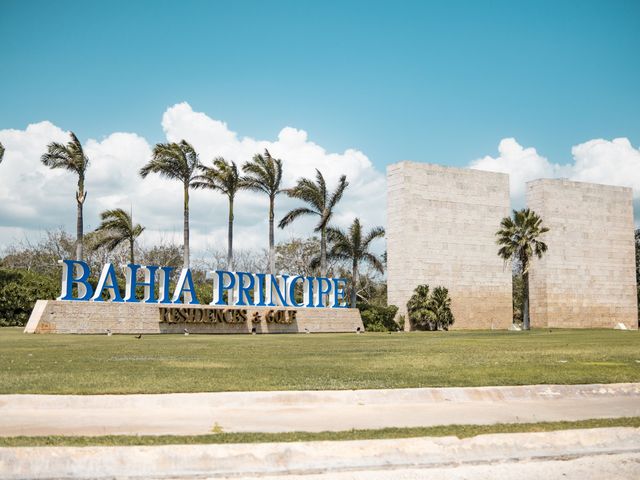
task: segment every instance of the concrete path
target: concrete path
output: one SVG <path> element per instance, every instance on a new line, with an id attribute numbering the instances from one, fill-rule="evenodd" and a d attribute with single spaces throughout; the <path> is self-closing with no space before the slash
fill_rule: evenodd
<path id="1" fill-rule="evenodd" d="M 207 445 L 174 445 L 151 447 L 62 447 L 0 448 L 0 478 L 8 480 L 37 479 L 108 479 L 116 478 L 139 479 L 179 478 L 316 480 L 437 479 L 569 479 L 640 479 L 640 428 L 607 428 L 602 429 L 560 431 L 556 432 L 484 435 L 467 439 L 458 439 L 454 437 L 356 441 Z"/>
<path id="2" fill-rule="evenodd" d="M 209 433 L 213 431 L 242 432 L 328 431 L 456 424 L 480 424 L 569 420 L 640 416 L 640 383 L 599 385 L 454 388 L 431 388 L 384 390 L 202 393 L 188 394 L 70 396 L 62 395 L 0 395 L 0 436 L 38 435 L 176 434 L 180 435 Z"/>

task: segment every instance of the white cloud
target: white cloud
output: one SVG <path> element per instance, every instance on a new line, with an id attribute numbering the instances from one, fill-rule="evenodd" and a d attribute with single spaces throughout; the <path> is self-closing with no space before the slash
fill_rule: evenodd
<path id="1" fill-rule="evenodd" d="M 640 195 L 640 150 L 633 147 L 627 138 L 617 138 L 611 141 L 600 139 L 594 139 L 572 147 L 572 152 L 575 162 L 573 167 L 572 178 L 576 180 L 632 187 L 637 199 Z"/>
<path id="2" fill-rule="evenodd" d="M 239 136 L 224 123 L 192 109 L 186 102 L 167 108 L 162 118 L 162 125 L 168 142 L 185 139 L 194 145 L 202 162 L 207 164 L 218 155 L 241 164 L 266 148 L 275 156 L 283 160 L 283 187 L 291 187 L 300 176 L 314 176 L 316 167 L 322 171 L 329 185 L 333 188 L 341 174 L 346 174 L 350 184 L 336 212 L 335 223 L 345 228 L 357 214 L 367 226 L 384 225 L 385 189 L 384 175 L 375 168 L 365 154 L 351 148 L 342 153 L 331 153 L 308 139 L 306 131 L 285 126 L 275 140 L 260 140 Z M 86 184 L 88 196 L 85 206 L 85 231 L 97 227 L 99 212 L 107 208 L 133 208 L 134 220 L 146 226 L 143 242 L 149 245 L 163 239 L 182 240 L 182 190 L 179 183 L 162 179 L 152 174 L 142 180 L 137 171 L 150 159 L 152 147 L 144 138 L 134 133 L 115 132 L 102 140 L 88 139 L 83 144 L 90 161 Z M 0 247 L 24 236 L 39 236 L 45 230 L 62 226 L 70 232 L 75 232 L 75 191 L 77 179 L 70 172 L 49 170 L 40 163 L 40 158 L 51 141 L 67 142 L 69 133 L 47 121 L 30 125 L 24 130 L 0 130 L 0 140 L 6 147 L 5 158 L 0 167 Z M 224 249 L 226 243 L 227 199 L 216 192 L 197 191 L 191 193 L 191 243 L 194 250 L 203 250 L 212 244 Z M 236 199 L 235 209 L 236 217 L 234 246 L 238 248 L 263 248 L 267 246 L 267 198 L 256 193 L 240 192 Z M 306 220 L 276 233 L 276 239 L 286 239 L 294 235 L 309 235 L 313 220 Z M 297 202 L 282 195 L 276 199 L 276 220 Z"/>
<path id="3" fill-rule="evenodd" d="M 533 147 L 525 148 L 513 138 L 503 138 L 498 145 L 498 157 L 486 156 L 471 162 L 469 167 L 475 169 L 505 173 L 509 174 L 512 201 L 516 207 L 524 204 L 525 183 L 533 179 L 558 177 L 563 169 L 560 165 L 550 163 L 547 158 L 543 157 Z"/>
<path id="4" fill-rule="evenodd" d="M 572 180 L 631 187 L 634 191 L 634 200 L 640 200 L 640 150 L 633 147 L 627 138 L 618 138 L 613 140 L 595 139 L 572 147 L 573 163 L 567 164 L 552 163 L 537 152 L 535 148 L 524 148 L 513 138 L 505 138 L 500 141 L 498 149 L 499 155 L 495 157 L 488 156 L 472 161 L 468 167 L 481 170 L 502 172 L 510 174 L 510 184 L 513 206 L 518 209 L 524 205 L 525 182 L 540 178 L 568 178 Z"/>
<path id="5" fill-rule="evenodd" d="M 350 184 L 336 212 L 334 222 L 344 228 L 358 215 L 368 227 L 385 224 L 385 177 L 360 150 L 348 149 L 341 153 L 332 153 L 310 140 L 306 131 L 290 127 L 283 128 L 274 140 L 261 140 L 240 136 L 224 123 L 194 110 L 186 102 L 167 108 L 161 120 L 167 141 L 188 140 L 197 148 L 202 162 L 209 163 L 218 155 L 241 164 L 266 148 L 275 156 L 283 160 L 283 187 L 291 187 L 300 176 L 314 177 L 316 167 L 323 172 L 332 189 L 342 174 L 346 174 Z M 69 172 L 47 169 L 39 161 L 50 141 L 67 142 L 69 133 L 48 121 L 28 125 L 24 130 L 0 129 L 0 140 L 6 148 L 4 161 L 0 166 L 0 248 L 17 239 L 38 237 L 46 230 L 62 226 L 70 232 L 75 232 L 75 176 Z M 107 208 L 133 208 L 134 219 L 147 227 L 142 240 L 147 246 L 162 239 L 182 242 L 182 191 L 179 183 L 162 179 L 153 174 L 142 180 L 137 171 L 150 159 L 152 147 L 146 139 L 134 133 L 115 132 L 101 140 L 89 139 L 83 143 L 91 162 L 87 177 L 88 198 L 85 207 L 85 227 L 87 231 L 97 226 L 99 212 Z M 547 177 L 566 177 L 577 180 L 633 187 L 636 200 L 640 199 L 640 151 L 625 138 L 611 140 L 595 139 L 572 147 L 573 162 L 565 165 L 551 162 L 531 147 L 524 148 L 514 138 L 505 138 L 499 142 L 497 157 L 486 156 L 470 162 L 470 168 L 510 173 L 513 207 L 523 206 L 525 181 Z M 216 192 L 196 191 L 191 194 L 192 249 L 202 251 L 208 246 L 226 246 L 227 199 Z M 240 192 L 236 200 L 235 247 L 264 249 L 267 245 L 267 198 L 256 193 Z M 308 219 L 276 233 L 276 239 L 283 240 L 295 235 L 310 235 L 314 219 Z M 276 201 L 277 219 L 298 203 L 281 194 Z"/>

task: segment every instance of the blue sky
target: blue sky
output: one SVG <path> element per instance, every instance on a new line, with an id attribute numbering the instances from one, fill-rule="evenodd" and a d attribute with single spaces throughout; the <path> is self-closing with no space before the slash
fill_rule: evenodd
<path id="1" fill-rule="evenodd" d="M 0 170 L 0 250 L 18 240 L 37 238 L 55 227 L 75 231 L 74 177 L 66 172 L 46 170 L 39 160 L 50 141 L 67 142 L 69 129 L 78 134 L 92 163 L 86 179 L 90 197 L 85 206 L 85 228 L 96 228 L 101 210 L 135 205 L 136 218 L 146 227 L 143 242 L 182 241 L 181 186 L 158 178 L 140 179 L 135 173 L 148 161 L 155 142 L 189 140 L 205 163 L 219 155 L 242 164 L 265 147 L 284 161 L 284 188 L 319 168 L 332 186 L 344 172 L 350 183 L 333 222 L 344 228 L 358 216 L 365 226 L 386 225 L 385 166 L 404 159 L 509 173 L 513 208 L 524 206 L 525 182 L 539 178 L 567 177 L 575 180 L 633 187 L 637 225 L 640 219 L 640 1 L 470 1 L 466 2 L 354 1 L 120 1 L 44 2 L 0 0 L 0 141 L 7 148 Z M 226 240 L 226 198 L 214 192 L 194 192 L 190 206 L 193 251 L 224 247 Z M 263 248 L 266 237 L 265 197 L 243 191 L 236 201 L 237 248 Z M 310 234 L 311 220 L 276 231 L 276 241 Z M 298 204 L 282 195 L 275 208 L 279 218 Z"/>
<path id="2" fill-rule="evenodd" d="M 404 158 L 461 166 L 480 156 L 494 154 L 501 138 L 514 137 L 556 163 L 571 162 L 571 146 L 595 138 L 627 137 L 636 146 L 640 141 L 640 1 L 579 1 L 357 2 L 318 1 L 150 2 L 141 1 L 41 2 L 2 0 L 0 4 L 0 129 L 23 128 L 30 123 L 47 120 L 64 129 L 73 129 L 80 137 L 101 139 L 115 131 L 136 132 L 152 143 L 165 139 L 159 120 L 169 106 L 186 100 L 193 108 L 228 123 L 230 129 L 255 138 L 273 138 L 287 124 L 307 131 L 311 140 L 334 152 L 353 147 L 363 151 L 378 168 Z"/>

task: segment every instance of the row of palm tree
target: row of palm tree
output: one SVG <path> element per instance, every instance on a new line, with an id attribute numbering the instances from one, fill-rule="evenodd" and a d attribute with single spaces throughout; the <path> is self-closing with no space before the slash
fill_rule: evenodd
<path id="1" fill-rule="evenodd" d="M 0 141 L 0 163 L 2 162 L 5 150 L 5 149 L 2 143 Z"/>
<path id="2" fill-rule="evenodd" d="M 283 192 L 294 198 L 304 201 L 308 205 L 291 210 L 279 221 L 279 227 L 284 228 L 300 217 L 310 215 L 319 217 L 314 230 L 321 235 L 321 249 L 319 261 L 321 276 L 327 276 L 327 258 L 352 261 L 352 280 L 351 305 L 355 306 L 359 264 L 363 261 L 382 273 L 382 262 L 369 251 L 370 242 L 385 235 L 380 226 L 363 235 L 359 219 L 355 219 L 348 233 L 328 226 L 334 210 L 348 185 L 345 175 L 341 176 L 335 190 L 330 194 L 322 173 L 316 169 L 316 181 L 302 177 L 293 188 L 285 190 L 280 189 L 282 177 L 282 161 L 272 157 L 266 149 L 264 155 L 257 154 L 241 167 L 245 175 L 241 176 L 235 163 L 220 157 L 214 159 L 212 168 L 200 164 L 197 151 L 184 139 L 178 143 L 160 143 L 154 147 L 152 159 L 139 171 L 143 179 L 150 173 L 156 173 L 163 177 L 182 182 L 184 194 L 184 234 L 183 259 L 185 267 L 189 265 L 189 190 L 203 188 L 217 190 L 228 196 L 229 203 L 227 268 L 233 267 L 233 204 L 236 193 L 243 188 L 267 194 L 269 198 L 269 273 L 275 273 L 274 235 L 274 208 L 276 195 Z M 530 209 L 522 209 L 503 219 L 497 235 L 497 242 L 500 246 L 498 255 L 506 261 L 518 262 L 524 279 L 523 311 L 523 327 L 529 330 L 529 288 L 528 275 L 531 258 L 541 258 L 548 246 L 539 237 L 549 230 L 542 225 L 542 219 Z M 46 153 L 41 157 L 42 163 L 51 168 L 60 168 L 76 173 L 78 177 L 78 185 L 76 193 L 77 221 L 76 259 L 83 258 L 83 206 L 87 196 L 84 186 L 85 176 L 89 161 L 76 135 L 71 131 L 71 140 L 65 145 L 55 142 L 48 145 Z M 133 247 L 135 240 L 145 228 L 133 224 L 131 216 L 121 209 L 103 211 L 101 225 L 97 228 L 104 233 L 107 247 L 114 248 L 125 240 L 129 241 L 131 261 L 133 262 Z M 0 142 L 0 163 L 4 154 L 4 148 Z M 327 252 L 327 239 L 332 243 L 331 251 Z"/>
<path id="3" fill-rule="evenodd" d="M 308 204 L 290 211 L 278 223 L 278 228 L 285 228 L 299 218 L 306 216 L 319 217 L 313 231 L 320 234 L 320 255 L 316 262 L 322 276 L 327 276 L 327 259 L 352 260 L 352 282 L 351 303 L 355 308 L 359 263 L 366 262 L 381 273 L 383 269 L 381 260 L 368 250 L 373 240 L 384 236 L 384 229 L 378 226 L 364 235 L 359 219 L 355 219 L 348 232 L 330 226 L 334 211 L 348 185 L 345 175 L 341 176 L 335 189 L 330 191 L 321 172 L 316 170 L 316 179 L 300 178 L 294 187 L 282 190 L 282 161 L 273 157 L 268 150 L 242 165 L 243 176 L 236 164 L 218 156 L 210 167 L 200 163 L 198 153 L 187 141 L 160 143 L 155 146 L 150 161 L 142 167 L 139 173 L 143 179 L 153 172 L 166 179 L 181 181 L 183 188 L 183 265 L 188 268 L 190 261 L 189 238 L 189 189 L 209 189 L 221 192 L 228 197 L 228 235 L 227 268 L 233 269 L 233 231 L 235 195 L 242 189 L 254 191 L 265 194 L 269 197 L 269 238 L 268 273 L 275 273 L 275 247 L 274 243 L 275 201 L 278 194 L 283 193 Z M 89 162 L 76 135 L 71 131 L 71 140 L 65 145 L 55 142 L 48 145 L 47 152 L 40 158 L 43 164 L 53 169 L 62 168 L 78 175 L 78 186 L 76 194 L 77 216 L 76 259 L 81 260 L 83 256 L 83 206 L 87 196 L 84 186 L 85 176 Z M 121 209 L 102 211 L 101 218 L 102 222 L 96 230 L 102 234 L 102 243 L 111 251 L 126 240 L 129 244 L 130 260 L 134 262 L 134 242 L 144 229 L 140 224 L 133 225 L 132 215 Z"/>

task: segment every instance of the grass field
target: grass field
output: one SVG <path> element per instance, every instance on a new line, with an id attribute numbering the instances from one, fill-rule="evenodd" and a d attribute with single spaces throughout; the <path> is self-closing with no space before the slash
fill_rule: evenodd
<path id="1" fill-rule="evenodd" d="M 113 446 L 187 444 L 216 444 L 239 443 L 319 441 L 340 441 L 351 440 L 454 436 L 465 438 L 486 434 L 555 431 L 559 430 L 616 427 L 640 427 L 640 417 L 628 417 L 624 418 L 598 419 L 571 421 L 477 425 L 454 425 L 423 427 L 389 428 L 382 429 L 311 432 L 259 433 L 254 432 L 228 433 L 188 436 L 162 435 L 144 435 L 80 436 L 0 437 L 0 447 L 45 446 Z"/>
<path id="2" fill-rule="evenodd" d="M 0 333 L 0 393 L 91 394 L 271 390 L 391 388 L 413 387 L 640 382 L 640 334 L 635 331 L 591 330 L 536 330 L 529 332 L 455 331 L 451 332 L 282 335 L 188 335 L 149 335 L 137 340 L 131 335 L 117 336 L 27 335 L 17 328 L 1 328 Z"/>

